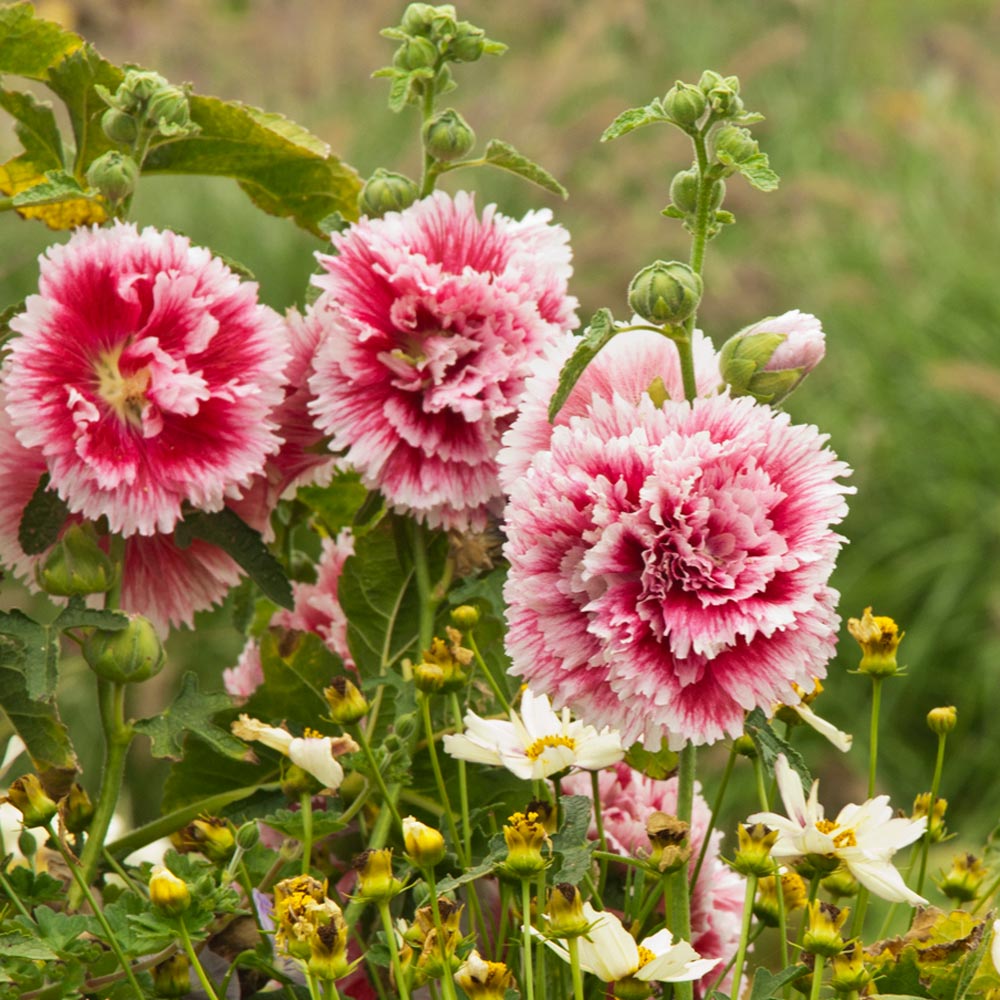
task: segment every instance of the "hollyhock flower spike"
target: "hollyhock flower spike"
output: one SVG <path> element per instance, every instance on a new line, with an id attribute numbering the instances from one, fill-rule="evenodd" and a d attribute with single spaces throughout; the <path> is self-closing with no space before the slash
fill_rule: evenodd
<path id="1" fill-rule="evenodd" d="M 470 710 L 465 717 L 466 733 L 444 736 L 444 751 L 456 759 L 502 766 L 524 780 L 540 780 L 572 767 L 596 771 L 617 763 L 625 756 L 619 735 L 607 728 L 598 733 L 593 727 L 572 720 L 568 709 L 555 713 L 546 695 L 536 695 L 527 687 L 521 697 L 520 714 L 512 709 L 509 721 L 483 719 Z"/>
<path id="2" fill-rule="evenodd" d="M 907 887 L 890 859 L 896 851 L 918 840 L 926 832 L 926 816 L 916 820 L 895 817 L 884 794 L 859 805 L 849 804 L 842 809 L 835 820 L 826 820 L 822 806 L 818 801 L 818 780 L 814 781 L 807 801 L 800 780 L 783 755 L 778 755 L 775 765 L 775 776 L 788 816 L 770 812 L 758 812 L 748 818 L 750 823 L 762 823 L 780 832 L 771 855 L 777 860 L 819 855 L 840 860 L 859 883 L 876 895 L 891 902 L 903 902 L 913 905 L 926 905 L 927 900 Z"/>
<path id="3" fill-rule="evenodd" d="M 337 255 L 318 258 L 327 273 L 313 279 L 325 293 L 313 308 L 326 329 L 309 383 L 316 425 L 370 488 L 380 490 L 391 506 L 435 527 L 482 529 L 499 500 L 496 458 L 501 436 L 514 419 L 531 362 L 575 323 L 575 300 L 565 293 L 571 269 L 567 233 L 551 223 L 548 210 L 530 213 L 520 222 L 502 216 L 491 205 L 480 216 L 470 195 L 438 192 L 400 212 L 391 212 L 380 219 L 364 219 L 333 239 Z"/>
<path id="4" fill-rule="evenodd" d="M 658 748 L 665 735 L 673 748 L 741 734 L 745 711 L 798 700 L 793 688 L 825 674 L 837 632 L 836 593 L 826 585 L 842 540 L 831 528 L 847 513 L 842 495 L 852 490 L 836 481 L 850 471 L 824 446 L 826 438 L 813 427 L 792 425 L 789 417 L 744 397 L 715 396 L 657 403 L 641 387 L 650 376 L 643 352 L 633 352 L 631 333 L 613 339 L 579 381 L 551 432 L 539 431 L 534 388 L 500 458 L 510 495 L 506 514 L 507 556 L 511 566 L 506 586 L 512 671 L 590 724 L 617 728 L 625 745 L 637 739 Z M 548 358 L 536 377 L 548 385 L 558 374 Z"/>
<path id="5" fill-rule="evenodd" d="M 282 396 L 282 373 L 288 358 L 284 326 L 277 315 L 257 302 L 255 285 L 240 281 L 221 260 L 174 234 L 117 222 L 112 228 L 78 230 L 65 245 L 51 247 L 41 259 L 40 294 L 28 297 L 25 311 L 10 321 L 19 336 L 12 340 L 5 376 L 8 412 L 22 446 L 41 449 L 54 488 L 72 511 L 90 519 L 106 517 L 111 531 L 127 536 L 171 533 L 187 503 L 200 510 L 220 510 L 228 498 L 237 498 L 280 444 L 269 415 Z"/>

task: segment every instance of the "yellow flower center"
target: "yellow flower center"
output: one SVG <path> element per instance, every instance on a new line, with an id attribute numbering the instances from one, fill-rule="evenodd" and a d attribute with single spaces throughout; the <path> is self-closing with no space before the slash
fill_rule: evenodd
<path id="1" fill-rule="evenodd" d="M 656 958 L 655 953 L 649 949 L 641 945 L 638 946 L 639 963 L 637 969 L 642 968 Z"/>
<path id="2" fill-rule="evenodd" d="M 320 739 L 324 738 L 322 734 L 316 730 L 306 726 L 303 733 L 305 739 Z"/>
<path id="3" fill-rule="evenodd" d="M 857 846 L 856 836 L 853 830 L 840 828 L 836 822 L 827 819 L 823 819 L 816 822 L 815 826 L 820 832 L 828 835 L 832 834 L 835 847 L 840 848 Z M 840 830 L 839 834 L 834 832 Z"/>
<path id="4" fill-rule="evenodd" d="M 560 735 L 548 735 L 535 740 L 526 750 L 526 756 L 532 760 L 537 760 L 544 752 L 546 748 L 551 747 L 565 746 L 572 750 L 575 750 L 575 740 L 571 737 Z"/>
<path id="5" fill-rule="evenodd" d="M 110 352 L 100 355 L 94 365 L 98 381 L 97 391 L 101 398 L 113 409 L 121 420 L 137 428 L 141 428 L 143 411 L 148 404 L 145 394 L 149 387 L 152 376 L 148 367 L 141 368 L 129 375 L 123 375 L 119 366 L 121 347 Z"/>

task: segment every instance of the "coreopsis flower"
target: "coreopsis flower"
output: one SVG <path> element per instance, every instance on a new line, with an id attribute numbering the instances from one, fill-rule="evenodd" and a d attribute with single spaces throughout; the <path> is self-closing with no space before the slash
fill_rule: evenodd
<path id="1" fill-rule="evenodd" d="M 484 960 L 477 951 L 473 950 L 454 974 L 455 980 L 470 1000 L 503 1000 L 509 990 L 515 988 L 516 984 L 512 974 L 504 963 Z"/>
<path id="2" fill-rule="evenodd" d="M 258 741 L 288 757 L 292 763 L 312 775 L 328 790 L 335 791 L 343 781 L 344 771 L 336 757 L 348 753 L 355 752 L 360 748 L 350 736 L 325 737 L 307 730 L 303 737 L 294 737 L 285 729 L 267 725 L 242 713 L 231 725 L 232 733 L 245 741 Z"/>
<path id="3" fill-rule="evenodd" d="M 604 982 L 620 984 L 624 980 L 634 979 L 643 982 L 685 982 L 699 979 L 718 965 L 719 959 L 702 959 L 687 941 L 674 941 L 669 930 L 663 929 L 638 944 L 616 916 L 609 912 L 598 912 L 586 901 L 583 905 L 584 915 L 591 927 L 587 935 L 578 939 L 578 950 L 581 969 L 595 975 Z M 550 940 L 548 945 L 568 962 L 570 953 L 562 946 Z"/>
<path id="4" fill-rule="evenodd" d="M 242 576 L 239 566 L 222 549 L 198 539 L 182 550 L 177 544 L 172 533 L 150 535 L 132 534 L 124 542 L 121 605 L 122 610 L 145 615 L 163 635 L 173 626 L 192 625 L 195 613 L 221 601 Z M 23 512 L 47 467 L 42 449 L 24 447 L 17 438 L 6 411 L 4 386 L 0 383 L 0 561 L 35 592 L 39 589 L 34 572 L 45 560 L 45 554 L 27 555 L 21 547 L 18 532 Z M 261 531 L 268 513 L 237 501 L 228 501 L 252 527 Z M 60 534 L 81 520 L 79 515 L 69 515 Z M 105 548 L 108 543 L 105 536 L 99 543 Z"/>
<path id="5" fill-rule="evenodd" d="M 849 804 L 840 811 L 835 820 L 826 819 L 823 807 L 818 800 L 818 779 L 813 784 L 807 801 L 800 780 L 782 754 L 775 761 L 775 774 L 787 816 L 771 812 L 758 812 L 749 817 L 749 822 L 759 822 L 779 831 L 779 838 L 771 853 L 778 860 L 815 856 L 844 864 L 858 882 L 883 899 L 915 905 L 926 904 L 926 899 L 909 889 L 889 859 L 897 850 L 914 842 L 925 833 L 926 816 L 916 820 L 895 817 L 885 794 L 860 804 Z"/>
<path id="6" fill-rule="evenodd" d="M 527 687 L 522 694 L 519 712 L 511 710 L 510 721 L 484 719 L 470 710 L 465 717 L 466 733 L 444 736 L 444 750 L 456 759 L 505 767 L 518 777 L 527 780 L 540 780 L 572 767 L 598 771 L 623 759 L 624 751 L 618 734 L 606 728 L 599 733 L 594 728 L 572 719 L 568 708 L 557 714 L 545 695 L 536 695 Z"/>
<path id="7" fill-rule="evenodd" d="M 777 706 L 774 715 L 787 723 L 803 722 L 823 736 L 841 752 L 849 752 L 853 742 L 853 736 L 840 730 L 830 722 L 816 714 L 811 707 L 813 702 L 823 692 L 823 684 L 815 678 L 812 690 L 807 692 L 797 684 L 792 685 L 799 698 L 800 702 Z"/>
<path id="8" fill-rule="evenodd" d="M 866 607 L 861 619 L 848 619 L 848 631 L 861 647 L 862 655 L 858 670 L 874 677 L 894 676 L 899 670 L 896 657 L 898 647 L 904 636 L 895 621 L 890 616 L 873 616 L 871 607 Z"/>
<path id="9" fill-rule="evenodd" d="M 816 427 L 791 425 L 790 418 L 748 398 L 719 395 L 682 402 L 656 391 L 656 400 L 646 391 L 655 370 L 656 345 L 625 332 L 615 337 L 586 370 L 551 428 L 539 426 L 546 414 L 529 399 L 500 458 L 510 495 L 506 513 L 508 646 L 513 671 L 559 706 L 568 705 L 586 722 L 618 728 L 625 744 L 638 740 L 657 750 L 666 735 L 673 747 L 740 735 L 746 710 L 797 700 L 793 685 L 824 675 L 836 636 L 835 593 L 827 584 L 842 540 L 831 528 L 847 513 L 839 478 L 850 471 L 826 447 Z M 537 376 L 548 389 L 557 376 L 550 357 Z"/>
<path id="10" fill-rule="evenodd" d="M 677 779 L 654 780 L 622 762 L 598 773 L 598 793 L 601 801 L 602 819 L 608 849 L 625 857 L 641 856 L 651 851 L 646 826 L 648 818 L 655 813 L 675 814 L 677 810 Z M 723 833 L 717 830 L 712 833 L 699 876 L 692 889 L 690 904 L 691 944 L 702 957 L 727 960 L 735 954 L 739 939 L 745 892 L 745 881 L 718 857 Z M 710 809 L 697 786 L 693 799 L 689 841 L 690 850 L 689 869 L 693 874 L 709 826 Z M 580 773 L 567 776 L 562 783 L 563 793 L 592 796 L 591 776 Z M 704 995 L 715 980 L 713 975 L 696 986 L 697 995 Z M 592 839 L 598 837 L 596 823 L 592 822 L 588 835 Z M 729 983 L 725 982 L 719 987 L 732 993 Z"/>
<path id="11" fill-rule="evenodd" d="M 471 195 L 438 192 L 400 212 L 390 212 L 380 219 L 363 219 L 344 233 L 332 236 L 336 255 L 319 257 L 327 273 L 313 279 L 327 294 L 320 299 L 325 332 L 309 382 L 316 425 L 370 488 L 380 490 L 391 506 L 437 528 L 482 528 L 499 499 L 496 458 L 502 433 L 510 426 L 521 397 L 529 365 L 555 338 L 575 325 L 575 300 L 565 293 L 571 269 L 567 233 L 551 223 L 549 211 L 530 212 L 521 222 L 504 217 L 491 206 L 478 215 Z"/>
<path id="12" fill-rule="evenodd" d="M 175 234 L 118 222 L 108 229 L 79 229 L 65 245 L 51 247 L 41 259 L 39 294 L 28 297 L 25 310 L 9 323 L 18 336 L 10 341 L 5 376 L 8 415 L 23 446 L 42 450 L 52 486 L 72 511 L 93 520 L 106 516 L 111 531 L 125 535 L 170 533 L 188 505 L 200 510 L 220 510 L 228 498 L 238 498 L 280 443 L 269 415 L 282 396 L 282 373 L 288 359 L 281 317 L 257 302 L 256 285 L 241 281 L 222 261 Z"/>

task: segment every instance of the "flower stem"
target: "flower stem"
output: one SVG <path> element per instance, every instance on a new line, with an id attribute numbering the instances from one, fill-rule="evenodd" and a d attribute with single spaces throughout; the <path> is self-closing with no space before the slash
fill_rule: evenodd
<path id="1" fill-rule="evenodd" d="M 869 890 L 864 886 L 860 886 L 856 899 L 854 913 L 851 926 L 851 937 L 861 937 L 867 906 L 870 896 Z"/>
<path id="2" fill-rule="evenodd" d="M 769 799 L 765 784 L 763 770 L 763 764 L 758 753 L 753 762 L 759 804 L 762 811 L 769 811 Z"/>
<path id="3" fill-rule="evenodd" d="M 432 868 L 421 869 L 428 884 L 430 892 L 430 902 L 434 924 L 441 953 L 441 959 L 445 972 L 442 978 L 443 994 L 449 1000 L 457 1000 L 450 962 L 450 949 L 445 935 L 440 913 L 435 876 Z"/>
<path id="4" fill-rule="evenodd" d="M 708 176 L 708 160 L 706 144 L 706 136 L 713 123 L 710 118 L 705 127 L 692 136 L 698 168 L 699 182 L 696 206 L 696 216 L 689 262 L 693 271 L 700 275 L 703 270 L 708 237 L 708 218 L 711 201 L 712 181 Z M 693 329 L 693 318 L 691 324 Z"/>
<path id="5" fill-rule="evenodd" d="M 302 865 L 301 872 L 304 876 L 310 873 L 313 839 L 313 821 L 312 796 L 308 791 L 300 794 L 300 810 L 303 822 L 302 857 Z"/>
<path id="6" fill-rule="evenodd" d="M 742 978 L 745 960 L 750 937 L 750 931 L 753 915 L 753 909 L 758 881 L 757 876 L 751 873 L 746 876 L 746 889 L 739 943 L 734 966 L 734 990 L 738 992 L 740 982 Z"/>
<path id="7" fill-rule="evenodd" d="M 395 798 L 386 785 L 372 751 L 371 746 L 364 729 L 359 724 L 348 727 L 364 753 L 371 775 L 377 786 L 382 797 L 383 802 L 398 830 L 402 832 L 402 822 L 396 805 Z"/>
<path id="8" fill-rule="evenodd" d="M 466 638 L 474 655 L 475 661 L 485 676 L 495 696 L 505 712 L 509 714 L 511 710 L 510 702 L 488 666 L 485 662 L 479 650 L 472 632 L 466 633 Z"/>
<path id="9" fill-rule="evenodd" d="M 713 804 L 708 826 L 703 838 L 701 848 L 689 881 L 690 890 L 693 891 L 702 868 L 716 823 L 733 769 L 738 755 L 734 747 L 730 751 Z"/>
<path id="10" fill-rule="evenodd" d="M 926 872 L 926 868 L 932 833 L 932 823 L 934 815 L 934 809 L 937 799 L 942 776 L 946 739 L 946 733 L 940 733 L 938 737 L 938 744 L 935 768 L 932 781 L 927 818 L 927 828 L 922 839 L 918 874 L 915 891 L 921 895 Z"/>
<path id="11" fill-rule="evenodd" d="M 436 747 L 434 730 L 430 710 L 430 697 L 423 693 L 420 698 L 421 704 L 421 710 L 432 769 L 441 801 L 445 808 L 444 813 L 452 840 L 461 865 L 465 867 L 469 864 L 464 855 L 463 843 L 458 830 L 441 769 Z"/>
<path id="12" fill-rule="evenodd" d="M 525 990 L 527 1000 L 534 1000 L 534 981 L 532 965 L 532 951 L 530 905 L 530 879 L 521 879 L 521 890 L 523 959 L 522 974 L 522 985 Z"/>
<path id="13" fill-rule="evenodd" d="M 574 1000 L 584 1000 L 583 978 L 579 958 L 577 937 L 570 937 L 567 942 L 570 959 L 571 970 L 573 986 Z"/>
<path id="14" fill-rule="evenodd" d="M 409 1000 L 409 987 L 401 964 L 388 901 L 381 899 L 378 903 L 378 908 L 383 927 L 390 956 L 395 983 L 395 988 L 401 1000 Z"/>
<path id="15" fill-rule="evenodd" d="M 468 788 L 465 761 L 460 759 L 457 761 L 459 778 L 460 809 L 461 807 L 464 858 L 463 865 L 468 865 L 471 859 L 471 841 L 472 833 L 470 820 Z M 456 691 L 450 693 L 450 703 L 456 731 L 461 732 L 463 728 L 463 720 L 461 708 Z"/>
<path id="16" fill-rule="evenodd" d="M 677 815 L 681 821 L 687 823 L 690 831 L 693 807 L 696 760 L 696 747 L 689 742 L 680 751 L 678 764 Z M 687 871 L 683 867 L 671 878 L 672 890 L 673 932 L 676 937 L 689 942 L 691 933 L 690 916 L 690 895 Z M 690 1000 L 693 996 L 693 984 L 689 981 L 675 984 L 675 1000 Z"/>
<path id="17" fill-rule="evenodd" d="M 430 577 L 427 553 L 427 542 L 425 528 L 420 524 L 413 524 L 413 549 L 414 568 L 419 598 L 419 650 L 425 650 L 430 647 L 433 636 L 435 614 L 439 598 L 435 599 Z"/>
<path id="18" fill-rule="evenodd" d="M 875 794 L 878 747 L 878 729 L 881 700 L 882 677 L 872 676 L 872 704 L 870 736 L 869 778 L 868 787 L 868 798 L 871 799 Z"/>
<path id="19" fill-rule="evenodd" d="M 134 735 L 132 727 L 126 723 L 124 713 L 125 685 L 101 679 L 98 682 L 99 709 L 105 738 L 105 759 L 100 790 L 85 845 L 80 858 L 80 872 L 83 883 L 88 887 L 95 877 L 104 848 L 107 834 L 120 794 L 128 750 Z M 70 889 L 69 906 L 71 910 L 78 907 L 82 896 L 78 884 Z"/>
<path id="20" fill-rule="evenodd" d="M 822 984 L 822 975 L 825 961 L 825 957 L 821 954 L 816 954 L 810 996 L 809 1000 L 819 1000 Z"/>
<path id="21" fill-rule="evenodd" d="M 35 923 L 31 914 L 25 907 L 8 880 L 2 870 L 0 870 L 0 889 L 2 889 L 5 895 L 13 904 L 22 917 L 26 919 L 31 923 Z"/>
<path id="22" fill-rule="evenodd" d="M 607 841 L 603 823 L 603 818 L 598 775 L 598 771 L 591 771 L 591 783 L 593 808 L 599 849 L 603 854 L 607 854 Z M 601 856 L 598 885 L 598 893 L 603 897 L 608 868 L 608 858 Z"/>
<path id="23" fill-rule="evenodd" d="M 218 1000 L 218 996 L 201 963 L 197 953 L 194 948 L 183 918 L 179 922 L 180 937 L 185 952 L 195 971 L 199 981 L 210 1000 Z"/>

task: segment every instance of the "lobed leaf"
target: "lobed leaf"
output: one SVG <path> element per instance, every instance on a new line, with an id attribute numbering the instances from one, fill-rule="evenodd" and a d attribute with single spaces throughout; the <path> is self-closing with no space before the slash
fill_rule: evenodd
<path id="1" fill-rule="evenodd" d="M 565 403 L 578 380 L 587 366 L 617 332 L 611 312 L 606 308 L 601 308 L 591 319 L 572 355 L 564 365 L 560 373 L 558 386 L 549 406 L 548 417 L 550 422 L 554 421 L 559 411 Z"/>
<path id="2" fill-rule="evenodd" d="M 511 172 L 565 199 L 569 196 L 567 190 L 547 171 L 538 164 L 521 154 L 510 144 L 497 140 L 492 140 L 488 143 L 484 156 L 486 163 Z"/>
<path id="3" fill-rule="evenodd" d="M 0 90 L 0 105 L 15 118 L 15 131 L 27 155 L 40 170 L 65 168 L 62 139 L 51 105 L 40 103 L 32 94 Z"/>
<path id="4" fill-rule="evenodd" d="M 617 116 L 601 135 L 600 142 L 611 141 L 637 129 L 651 124 L 671 121 L 658 101 L 655 101 L 644 107 L 628 109 Z"/>

